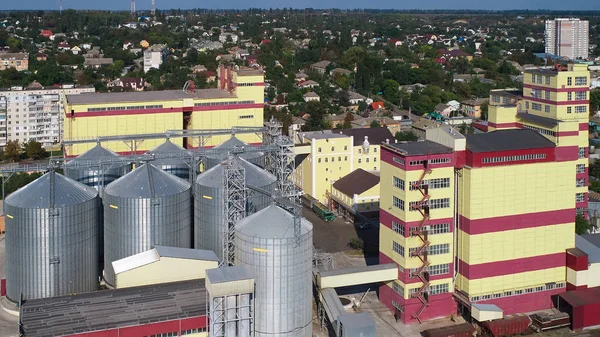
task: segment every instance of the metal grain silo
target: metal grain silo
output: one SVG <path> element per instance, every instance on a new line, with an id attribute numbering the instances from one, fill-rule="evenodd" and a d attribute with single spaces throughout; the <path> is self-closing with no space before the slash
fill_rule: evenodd
<path id="1" fill-rule="evenodd" d="M 235 264 L 246 268 L 255 278 L 254 320 L 255 330 L 255 337 L 312 337 L 312 224 L 303 218 L 301 222 L 301 233 L 297 244 L 294 234 L 294 223 L 292 214 L 274 204 L 238 222 L 235 237 Z"/>
<path id="2" fill-rule="evenodd" d="M 145 164 L 107 186 L 103 197 L 104 211 L 104 279 L 110 285 L 114 285 L 114 271 L 112 267 L 112 262 L 132 255 L 146 251 L 157 245 L 172 247 L 191 248 L 192 230 L 192 206 L 191 185 L 186 181 L 168 173 L 150 164 Z"/>
<path id="3" fill-rule="evenodd" d="M 195 194 L 194 231 L 194 245 L 196 249 L 202 249 L 211 250 L 216 253 L 220 260 L 223 260 L 222 252 L 223 242 L 223 234 L 226 227 L 226 219 L 224 213 L 224 166 L 220 164 L 197 176 L 196 182 Z M 240 158 L 239 162 L 245 170 L 246 185 L 259 188 L 268 191 L 272 193 L 276 186 L 276 177 L 268 172 Z M 247 214 L 251 214 L 272 204 L 272 197 L 253 192 L 250 189 L 247 193 L 247 199 L 246 210 Z"/>
<path id="4" fill-rule="evenodd" d="M 119 158 L 119 155 L 105 148 L 99 144 L 81 155 L 68 162 L 65 166 L 64 173 L 68 177 L 84 184 L 96 188 L 102 197 L 102 189 L 115 180 L 131 171 L 131 164 L 127 163 L 112 163 L 101 162 L 101 160 L 109 160 Z"/>
<path id="5" fill-rule="evenodd" d="M 204 160 L 204 171 L 205 171 L 219 164 L 226 158 L 227 154 L 227 150 L 232 150 L 235 148 L 251 148 L 252 146 L 244 142 L 234 136 L 226 141 L 214 147 L 214 149 L 218 149 L 225 150 L 221 153 L 208 155 Z M 251 163 L 256 165 L 260 167 L 264 167 L 265 163 L 265 154 L 262 152 L 247 152 L 239 154 L 239 157 L 244 159 Z"/>
<path id="6" fill-rule="evenodd" d="M 50 172 L 8 196 L 4 204 L 6 216 L 6 286 L 8 299 L 18 303 L 22 292 L 24 300 L 59 296 L 96 290 L 98 286 L 100 266 L 100 199 L 96 190 L 54 172 Z"/>
<path id="7" fill-rule="evenodd" d="M 160 168 L 165 171 L 188 181 L 190 177 L 190 160 L 183 158 L 180 159 L 176 158 L 170 159 L 158 159 L 150 162 L 155 166 Z M 170 140 L 166 140 L 164 143 L 146 153 L 151 154 L 169 154 L 176 155 L 180 154 L 183 156 L 191 156 L 191 153 L 187 150 L 180 146 L 171 142 Z"/>

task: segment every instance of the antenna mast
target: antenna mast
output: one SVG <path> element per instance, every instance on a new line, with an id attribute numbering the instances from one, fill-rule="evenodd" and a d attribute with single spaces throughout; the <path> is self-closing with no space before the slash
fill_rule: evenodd
<path id="1" fill-rule="evenodd" d="M 136 11 L 135 4 L 135 0 L 131 0 L 131 15 L 134 16 L 135 16 Z"/>
<path id="2" fill-rule="evenodd" d="M 63 3 L 62 0 L 59 0 L 59 13 L 62 14 L 63 7 Z"/>
<path id="3" fill-rule="evenodd" d="M 154 19 L 155 17 L 155 11 L 156 9 L 155 0 L 152 0 L 151 4 L 152 6 L 151 13 L 153 17 Z"/>

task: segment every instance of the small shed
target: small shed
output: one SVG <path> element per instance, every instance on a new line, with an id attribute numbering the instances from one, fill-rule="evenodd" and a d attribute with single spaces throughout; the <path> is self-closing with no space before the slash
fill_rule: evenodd
<path id="1" fill-rule="evenodd" d="M 338 319 L 340 332 L 337 336 L 352 337 L 376 337 L 376 332 L 375 323 L 372 317 L 366 312 L 361 313 L 341 315 Z"/>
<path id="2" fill-rule="evenodd" d="M 115 288 L 124 288 L 197 279 L 204 279 L 206 275 L 206 270 L 218 267 L 218 258 L 213 251 L 194 249 L 157 246 L 150 250 L 137 254 L 112 262 L 113 268 L 115 272 Z"/>
<path id="3" fill-rule="evenodd" d="M 491 304 L 483 304 L 475 303 L 471 305 L 471 317 L 480 322 L 489 321 L 503 318 L 503 311 L 498 306 Z"/>

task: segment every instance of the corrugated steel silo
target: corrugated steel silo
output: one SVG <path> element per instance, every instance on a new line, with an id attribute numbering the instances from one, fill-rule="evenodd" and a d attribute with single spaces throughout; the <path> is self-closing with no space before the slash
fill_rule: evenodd
<path id="1" fill-rule="evenodd" d="M 247 152 L 239 154 L 239 157 L 247 161 L 260 167 L 264 167 L 265 163 L 265 154 L 262 152 Z M 238 148 L 251 148 L 252 146 L 244 142 L 234 136 L 226 141 L 214 147 L 216 149 L 220 149 L 224 150 Z M 225 158 L 226 160 L 227 152 L 225 151 L 219 154 L 212 154 L 205 157 L 204 162 L 204 171 L 205 171 L 221 163 Z"/>
<path id="2" fill-rule="evenodd" d="M 254 321 L 255 329 L 255 337 L 312 337 L 312 331 L 312 224 L 305 219 L 301 221 L 301 233 L 298 246 L 294 238 L 293 218 L 292 214 L 275 205 L 272 205 L 242 220 L 236 225 L 235 246 L 235 253 L 236 265 L 243 266 L 255 277 Z"/>
<path id="3" fill-rule="evenodd" d="M 223 165 L 218 165 L 201 174 L 196 179 L 195 197 L 194 228 L 194 245 L 196 249 L 205 249 L 214 251 L 221 261 L 223 258 L 222 253 L 223 241 L 223 233 L 226 227 L 224 212 L 224 203 L 223 199 L 225 191 L 223 190 L 224 174 L 224 169 Z M 245 170 L 246 185 L 257 187 L 272 193 L 276 187 L 276 177 L 268 172 L 240 158 L 239 162 Z M 272 204 L 272 197 L 249 191 L 248 192 L 247 203 L 246 208 L 247 214 L 251 214 L 264 208 Z"/>
<path id="4" fill-rule="evenodd" d="M 65 165 L 64 174 L 68 177 L 84 184 L 96 188 L 102 197 L 102 187 L 106 187 L 109 183 L 115 180 L 131 171 L 131 164 L 127 163 L 118 163 L 112 164 L 99 162 L 103 159 L 108 160 L 118 158 L 119 155 L 105 148 L 99 144 L 91 149 L 70 161 Z"/>
<path id="5" fill-rule="evenodd" d="M 158 159 L 151 162 L 154 166 L 183 179 L 189 180 L 190 176 L 190 168 L 189 161 L 185 159 L 170 158 L 168 159 Z M 173 154 L 192 155 L 189 151 L 178 145 L 173 143 L 169 140 L 164 141 L 166 142 L 147 152 L 149 154 Z"/>
<path id="6" fill-rule="evenodd" d="M 150 164 L 145 164 L 107 186 L 103 197 L 104 209 L 104 279 L 110 285 L 114 285 L 114 271 L 112 267 L 112 262 L 150 249 L 155 246 L 162 246 L 186 248 L 191 248 L 192 230 L 192 207 L 191 184 Z"/>
<path id="7" fill-rule="evenodd" d="M 21 292 L 25 300 L 59 296 L 96 290 L 98 286 L 100 266 L 100 199 L 95 189 L 53 172 L 49 172 L 36 180 L 8 196 L 4 204 L 6 216 L 6 277 L 7 297 L 14 302 L 19 302 Z M 52 184 L 53 197 L 50 196 Z"/>

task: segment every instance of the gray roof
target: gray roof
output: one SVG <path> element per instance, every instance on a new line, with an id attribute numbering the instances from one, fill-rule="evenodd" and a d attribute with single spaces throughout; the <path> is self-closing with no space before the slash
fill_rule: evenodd
<path id="1" fill-rule="evenodd" d="M 353 146 L 360 146 L 364 143 L 365 137 L 368 137 L 368 140 L 371 145 L 381 144 L 388 140 L 393 143 L 394 137 L 389 129 L 385 127 L 380 127 L 378 128 L 367 128 L 345 129 L 340 130 L 340 132 L 347 136 L 352 136 L 354 142 Z"/>
<path id="2" fill-rule="evenodd" d="M 253 277 L 244 266 L 228 266 L 222 268 L 210 269 L 206 270 L 206 277 L 210 282 L 212 284 L 231 282 L 235 281 L 253 279 Z"/>
<path id="3" fill-rule="evenodd" d="M 154 246 L 154 248 L 157 252 L 160 257 L 176 258 L 187 259 L 199 260 L 210 261 L 220 261 L 216 255 L 213 251 L 209 250 L 194 249 L 186 248 L 173 247 L 161 246 Z"/>
<path id="4" fill-rule="evenodd" d="M 54 175 L 54 207 L 59 207 L 75 205 L 91 200 L 98 196 L 98 191 L 94 189 L 62 175 L 54 172 L 48 172 L 41 177 L 14 192 L 7 197 L 5 201 L 7 205 L 23 208 L 49 208 L 50 185 L 51 175 Z"/>
<path id="5" fill-rule="evenodd" d="M 346 312 L 337 293 L 334 288 L 327 288 L 325 289 L 321 289 L 321 293 L 323 297 L 327 309 L 326 312 L 332 316 L 328 318 L 332 321 L 335 321 L 341 316 L 345 314 Z"/>
<path id="6" fill-rule="evenodd" d="M 500 130 L 487 133 L 475 134 L 467 135 L 466 145 L 468 150 L 475 153 L 482 152 L 512 151 L 519 150 L 556 147 L 554 143 L 534 130 L 526 129 L 510 129 L 508 130 Z"/>
<path id="7" fill-rule="evenodd" d="M 224 149 L 245 148 L 251 148 L 252 146 L 242 141 L 233 135 L 231 138 L 218 145 L 213 148 L 218 149 Z M 240 157 L 244 159 L 249 160 L 263 156 L 264 156 L 264 152 L 245 152 L 239 154 L 239 158 Z M 217 154 L 214 154 L 207 156 L 213 158 L 222 158 L 224 154 L 221 155 Z"/>
<path id="8" fill-rule="evenodd" d="M 471 306 L 481 311 L 489 311 L 502 312 L 502 308 L 501 310 L 498 306 L 491 304 L 485 304 L 477 303 L 473 303 Z"/>
<path id="9" fill-rule="evenodd" d="M 544 126 L 551 128 L 552 128 L 558 125 L 558 121 L 554 119 L 548 117 L 533 115 L 535 114 L 523 113 L 517 113 L 517 117 L 529 122 L 539 125 Z"/>
<path id="10" fill-rule="evenodd" d="M 386 264 L 381 264 L 366 266 L 355 267 L 322 271 L 319 273 L 321 277 L 326 277 L 342 275 L 351 274 L 355 273 L 377 271 L 393 269 L 397 271 L 398 267 L 395 263 L 388 263 Z"/>
<path id="11" fill-rule="evenodd" d="M 380 177 L 372 173 L 359 168 L 343 177 L 337 180 L 333 185 L 334 188 L 348 196 L 352 197 L 356 194 L 360 194 L 366 191 L 379 184 L 380 180 Z"/>
<path id="12" fill-rule="evenodd" d="M 230 98 L 235 97 L 227 91 L 213 88 L 211 89 L 199 89 L 192 93 L 179 90 L 151 91 L 135 92 L 91 93 L 75 95 L 67 95 L 68 102 L 72 104 L 90 104 L 107 103 L 146 102 L 172 100 L 179 100 L 187 98 L 206 99 Z"/>
<path id="13" fill-rule="evenodd" d="M 93 160 L 100 159 L 105 159 L 119 157 L 119 155 L 114 152 L 107 149 L 99 144 L 82 154 L 68 162 L 66 165 L 68 167 L 71 162 L 75 163 L 83 161 Z"/>
<path id="14" fill-rule="evenodd" d="M 423 141 L 419 141 L 403 143 L 394 143 L 389 145 L 402 151 L 406 152 L 406 155 L 410 156 L 414 156 L 434 154 L 440 154 L 453 153 L 453 149 L 435 142 L 427 140 Z"/>
<path id="15" fill-rule="evenodd" d="M 191 155 L 191 152 L 167 139 L 164 143 L 147 152 L 149 154 L 176 154 L 178 153 Z M 167 165 L 180 164 L 185 162 L 185 160 L 174 158 L 172 159 L 168 158 L 166 159 L 160 159 L 152 161 L 152 164 L 156 166 Z"/>
<path id="16" fill-rule="evenodd" d="M 247 217 L 238 222 L 235 227 L 237 231 L 244 235 L 253 237 L 270 238 L 294 238 L 294 230 L 293 228 L 294 222 L 292 214 L 276 205 L 270 205 L 270 206 Z M 311 231 L 313 226 L 308 220 L 302 217 L 302 222 L 301 234 L 303 235 Z"/>
<path id="17" fill-rule="evenodd" d="M 62 336 L 124 327 L 206 315 L 206 291 L 203 280 L 193 280 L 181 282 L 111 290 L 106 290 L 74 295 L 43 299 L 30 300 L 23 303 L 21 318 L 24 336 L 35 337 Z"/>
<path id="18" fill-rule="evenodd" d="M 588 263 L 596 263 L 600 262 L 600 233 L 596 234 L 576 235 L 576 247 L 588 255 Z"/>
<path id="19" fill-rule="evenodd" d="M 353 330 L 359 329 L 363 330 L 364 329 L 372 330 L 373 335 L 375 332 L 375 322 L 369 313 L 365 312 L 360 313 L 340 315 L 338 320 L 344 328 L 344 330 L 351 331 L 350 335 L 362 336 L 362 334 L 358 334 Z"/>
<path id="20" fill-rule="evenodd" d="M 238 158 L 243 168 L 245 169 L 246 185 L 257 187 L 261 187 L 273 184 L 277 179 L 274 175 L 245 160 L 242 158 Z M 220 164 L 213 167 L 199 175 L 196 180 L 196 183 L 205 186 L 216 188 L 221 187 L 223 182 L 223 166 Z"/>
<path id="21" fill-rule="evenodd" d="M 119 197 L 136 198 L 141 198 L 164 197 L 178 194 L 190 189 L 190 183 L 158 168 L 151 164 L 144 164 L 131 172 L 110 183 L 105 189 L 104 193 L 110 195 Z"/>

